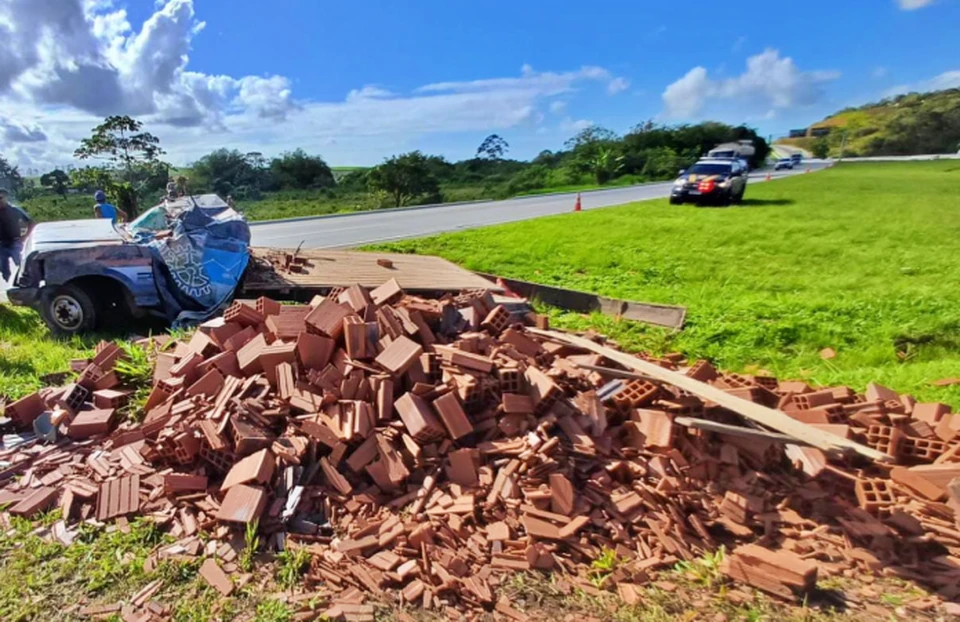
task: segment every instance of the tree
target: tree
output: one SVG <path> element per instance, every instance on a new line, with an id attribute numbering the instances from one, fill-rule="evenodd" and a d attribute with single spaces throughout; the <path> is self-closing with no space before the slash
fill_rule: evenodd
<path id="1" fill-rule="evenodd" d="M 223 197 L 232 196 L 239 198 L 257 198 L 266 179 L 266 173 L 261 162 L 250 154 L 243 154 L 237 150 L 219 149 L 201 158 L 192 166 L 192 185 L 196 188 L 215 192 Z M 254 165 L 258 163 L 262 165 L 258 168 Z"/>
<path id="2" fill-rule="evenodd" d="M 113 189 L 121 208 L 132 217 L 137 214 L 137 195 L 145 195 L 155 190 L 156 184 L 161 182 L 165 185 L 168 174 L 167 166 L 159 161 L 159 157 L 165 153 L 159 146 L 159 139 L 150 133 L 142 131 L 142 123 L 128 116 L 110 116 L 105 119 L 103 123 L 93 129 L 91 137 L 81 141 L 81 145 L 75 152 L 75 157 L 82 160 L 94 158 L 105 160 L 109 168 L 121 171 L 123 180 L 126 186 L 118 186 Z"/>
<path id="3" fill-rule="evenodd" d="M 430 171 L 427 159 L 420 151 L 409 153 L 389 158 L 368 172 L 368 185 L 372 190 L 385 192 L 393 198 L 394 203 L 397 207 L 408 204 L 414 199 L 422 195 L 434 196 L 439 194 L 439 186 L 436 179 Z"/>
<path id="4" fill-rule="evenodd" d="M 160 155 L 165 153 L 159 146 L 159 139 L 150 133 L 141 131 L 142 123 L 128 116 L 109 116 L 103 123 L 92 130 L 92 137 L 81 140 L 81 146 L 75 152 L 75 157 L 82 160 L 93 158 L 105 159 L 116 167 L 120 167 L 130 172 L 136 164 L 157 161 Z"/>
<path id="5" fill-rule="evenodd" d="M 624 157 L 619 154 L 619 150 L 614 145 L 605 145 L 598 148 L 588 161 L 589 166 L 598 184 L 602 185 L 614 178 L 619 172 L 623 166 Z"/>
<path id="6" fill-rule="evenodd" d="M 107 190 L 113 182 L 111 172 L 104 167 L 89 167 L 77 168 L 70 172 L 70 185 L 85 192 L 92 192 L 99 189 Z"/>
<path id="7" fill-rule="evenodd" d="M 70 178 L 62 169 L 55 169 L 40 177 L 40 184 L 45 187 L 51 188 L 55 193 L 65 197 L 67 193 L 67 189 Z"/>
<path id="8" fill-rule="evenodd" d="M 564 143 L 565 148 L 574 151 L 585 146 L 601 143 L 610 143 L 618 140 L 617 134 L 611 130 L 596 125 L 592 125 L 585 128 Z"/>
<path id="9" fill-rule="evenodd" d="M 571 165 L 573 170 L 583 175 L 591 174 L 599 184 L 605 183 L 614 177 L 621 170 L 624 159 L 621 150 L 621 141 L 613 131 L 597 126 L 589 126 L 564 143 L 571 152 Z"/>
<path id="10" fill-rule="evenodd" d="M 18 167 L 10 165 L 8 161 L 2 156 L 0 156 L 0 186 L 8 190 L 13 196 L 17 196 L 23 185 L 23 179 L 19 172 Z"/>
<path id="11" fill-rule="evenodd" d="M 815 158 L 824 159 L 828 157 L 830 149 L 829 143 L 825 137 L 819 137 L 814 143 L 811 150 Z"/>
<path id="12" fill-rule="evenodd" d="M 337 184 L 330 168 L 320 156 L 308 156 L 301 148 L 284 154 L 270 162 L 270 175 L 274 187 L 288 189 L 311 189 L 332 187 Z"/>
<path id="13" fill-rule="evenodd" d="M 478 148 L 475 157 L 495 161 L 502 160 L 504 155 L 509 150 L 509 145 L 505 139 L 496 134 L 492 134 L 486 137 Z"/>

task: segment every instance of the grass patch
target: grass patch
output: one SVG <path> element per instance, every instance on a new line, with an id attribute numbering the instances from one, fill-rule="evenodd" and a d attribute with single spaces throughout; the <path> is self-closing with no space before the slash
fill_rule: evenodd
<path id="1" fill-rule="evenodd" d="M 750 186 L 742 208 L 720 209 L 669 206 L 665 199 L 381 245 L 378 249 L 440 255 L 471 269 L 635 300 L 687 305 L 687 328 L 675 333 L 637 323 L 551 311 L 554 323 L 571 328 L 594 327 L 633 349 L 682 352 L 691 357 L 707 357 L 729 370 L 750 371 L 764 369 L 784 378 L 803 378 L 820 385 L 843 383 L 860 389 L 873 380 L 927 400 L 942 400 L 960 407 L 960 387 L 934 388 L 929 382 L 960 373 L 960 291 L 954 286 L 960 277 L 960 165 L 952 161 L 914 163 L 844 164 L 820 173 Z M 837 350 L 837 358 L 823 361 L 817 353 L 826 346 Z"/>
<path id="2" fill-rule="evenodd" d="M 49 620 L 85 620 L 90 618 L 80 615 L 80 608 L 90 605 L 105 605 L 125 601 L 148 584 L 159 579 L 162 587 L 153 598 L 171 609 L 171 620 L 178 622 L 204 622 L 208 620 L 252 620 L 266 622 L 284 622 L 293 619 L 293 611 L 275 591 L 281 588 L 270 578 L 272 565 L 266 564 L 258 568 L 253 580 L 228 598 L 223 598 L 198 575 L 201 559 L 162 560 L 151 573 L 145 570 L 145 562 L 157 547 L 172 542 L 174 538 L 162 534 L 159 528 L 148 520 L 134 520 L 125 532 L 113 527 L 102 529 L 84 527 L 76 541 L 68 546 L 50 540 L 43 529 L 37 529 L 29 521 L 13 518 L 12 528 L 0 534 L 0 621 Z M 42 523 L 48 527 L 60 517 L 51 512 Z"/>
<path id="3" fill-rule="evenodd" d="M 52 337 L 45 325 L 36 313 L 31 310 L 0 303 L 0 397 L 17 398 L 42 387 L 41 375 L 69 370 L 69 359 L 88 357 L 98 339 L 95 335 L 83 338 L 57 339 Z"/>

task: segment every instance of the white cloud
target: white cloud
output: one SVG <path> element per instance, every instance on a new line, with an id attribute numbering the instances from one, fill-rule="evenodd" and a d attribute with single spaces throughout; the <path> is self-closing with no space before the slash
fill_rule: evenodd
<path id="1" fill-rule="evenodd" d="M 378 85 L 358 86 L 339 99 L 316 101 L 297 99 L 291 78 L 283 75 L 212 75 L 190 69 L 193 38 L 204 35 L 205 23 L 195 16 L 196 0 L 157 0 L 155 11 L 140 25 L 131 25 L 128 14 L 111 0 L 0 0 L 0 141 L 5 156 L 23 166 L 44 169 L 71 164 L 75 146 L 108 114 L 128 114 L 143 120 L 147 129 L 159 137 L 171 163 L 187 163 L 218 147 L 261 151 L 269 155 L 298 147 L 323 150 L 326 157 L 357 165 L 376 162 L 389 153 L 417 147 L 417 140 L 430 133 L 482 132 L 541 126 L 547 109 L 561 116 L 566 101 L 583 89 L 615 93 L 629 86 L 629 81 L 600 66 L 585 66 L 569 71 L 539 71 L 525 64 L 517 76 L 433 83 L 405 92 L 392 92 Z M 568 121 L 582 130 L 587 121 Z"/>
<path id="2" fill-rule="evenodd" d="M 377 99 L 388 98 L 394 96 L 394 93 L 375 85 L 366 85 L 360 89 L 355 89 L 348 92 L 347 101 L 358 101 L 366 99 Z"/>
<path id="3" fill-rule="evenodd" d="M 97 115 L 130 114 L 182 126 L 219 126 L 227 104 L 265 118 L 281 118 L 295 108 L 288 80 L 279 76 L 212 76 L 186 70 L 193 39 L 204 29 L 206 23 L 196 19 L 193 0 L 158 0 L 157 9 L 136 32 L 130 25 L 125 9 L 116 9 L 110 0 L 5 0 L 0 5 L 0 95 L 39 104 L 69 106 Z"/>
<path id="4" fill-rule="evenodd" d="M 875 78 L 881 78 L 885 77 L 888 73 L 888 69 L 883 66 L 877 66 L 872 70 L 871 75 Z"/>
<path id="5" fill-rule="evenodd" d="M 615 95 L 628 89 L 630 85 L 630 81 L 628 79 L 621 77 L 613 78 L 608 84 L 607 91 L 610 95 Z"/>
<path id="6" fill-rule="evenodd" d="M 839 77 L 839 73 L 830 71 L 801 71 L 790 57 L 781 58 L 777 50 L 767 49 L 762 53 L 748 58 L 746 71 L 737 77 L 726 79 L 712 79 L 704 67 L 696 67 L 666 88 L 662 95 L 667 116 L 675 118 L 689 118 L 697 116 L 710 102 L 726 100 L 738 101 L 749 108 L 782 109 L 813 104 L 822 96 L 824 84 Z"/>
<path id="7" fill-rule="evenodd" d="M 954 88 L 960 88 L 960 70 L 951 70 L 943 73 L 933 78 L 925 83 L 926 89 L 924 90 L 942 90 Z"/>
<path id="8" fill-rule="evenodd" d="M 883 97 L 892 97 L 912 92 L 921 93 L 957 88 L 960 88 L 960 70 L 951 70 L 942 73 L 929 79 L 910 84 L 903 84 L 892 87 L 884 92 Z"/>
<path id="9" fill-rule="evenodd" d="M 922 8 L 931 5 L 936 0 L 895 0 L 901 9 L 906 10 L 914 10 Z"/>
<path id="10" fill-rule="evenodd" d="M 568 117 L 560 125 L 560 129 L 568 133 L 578 133 L 585 129 L 586 129 L 596 124 L 593 121 L 584 119 L 574 120 Z"/>
<path id="11" fill-rule="evenodd" d="M 601 67 L 591 66 L 583 66 L 580 70 L 560 73 L 550 72 L 537 72 L 529 65 L 522 65 L 521 76 L 516 78 L 501 78 L 446 82 L 430 84 L 417 88 L 416 93 L 460 93 L 481 92 L 495 90 L 505 90 L 519 92 L 535 92 L 543 97 L 570 92 L 578 81 L 595 81 L 608 82 L 616 80 L 609 71 Z"/>

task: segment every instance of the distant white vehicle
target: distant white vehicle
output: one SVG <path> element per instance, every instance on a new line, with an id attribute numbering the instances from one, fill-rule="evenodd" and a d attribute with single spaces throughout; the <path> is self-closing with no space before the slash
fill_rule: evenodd
<path id="1" fill-rule="evenodd" d="M 775 163 L 774 170 L 778 170 L 785 169 L 792 170 L 794 167 L 793 159 L 789 158 L 781 158 Z"/>

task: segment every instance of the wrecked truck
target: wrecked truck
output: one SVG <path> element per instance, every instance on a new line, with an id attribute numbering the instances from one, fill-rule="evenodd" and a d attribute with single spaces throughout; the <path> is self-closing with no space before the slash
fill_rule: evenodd
<path id="1" fill-rule="evenodd" d="M 248 263 L 250 231 L 245 219 L 216 195 L 202 195 L 163 201 L 128 224 L 113 223 L 108 219 L 51 222 L 38 224 L 25 242 L 21 263 L 7 295 L 11 303 L 35 308 L 53 332 L 64 335 L 78 334 L 113 325 L 124 315 L 140 318 L 155 316 L 174 324 L 201 321 L 215 313 L 230 301 Z"/>
<path id="2" fill-rule="evenodd" d="M 432 296 L 474 289 L 502 291 L 495 283 L 438 257 L 332 250 L 294 250 L 250 247 L 251 229 L 243 217 L 214 194 L 164 201 L 128 224 L 113 224 L 107 219 L 39 223 L 25 242 L 24 255 L 7 298 L 13 303 L 34 308 L 55 334 L 70 335 L 114 327 L 125 317 L 155 317 L 176 327 L 194 325 L 214 316 L 234 299 L 267 296 L 277 300 L 311 300 L 313 296 L 356 285 L 370 290 L 394 279 L 407 292 Z"/>

